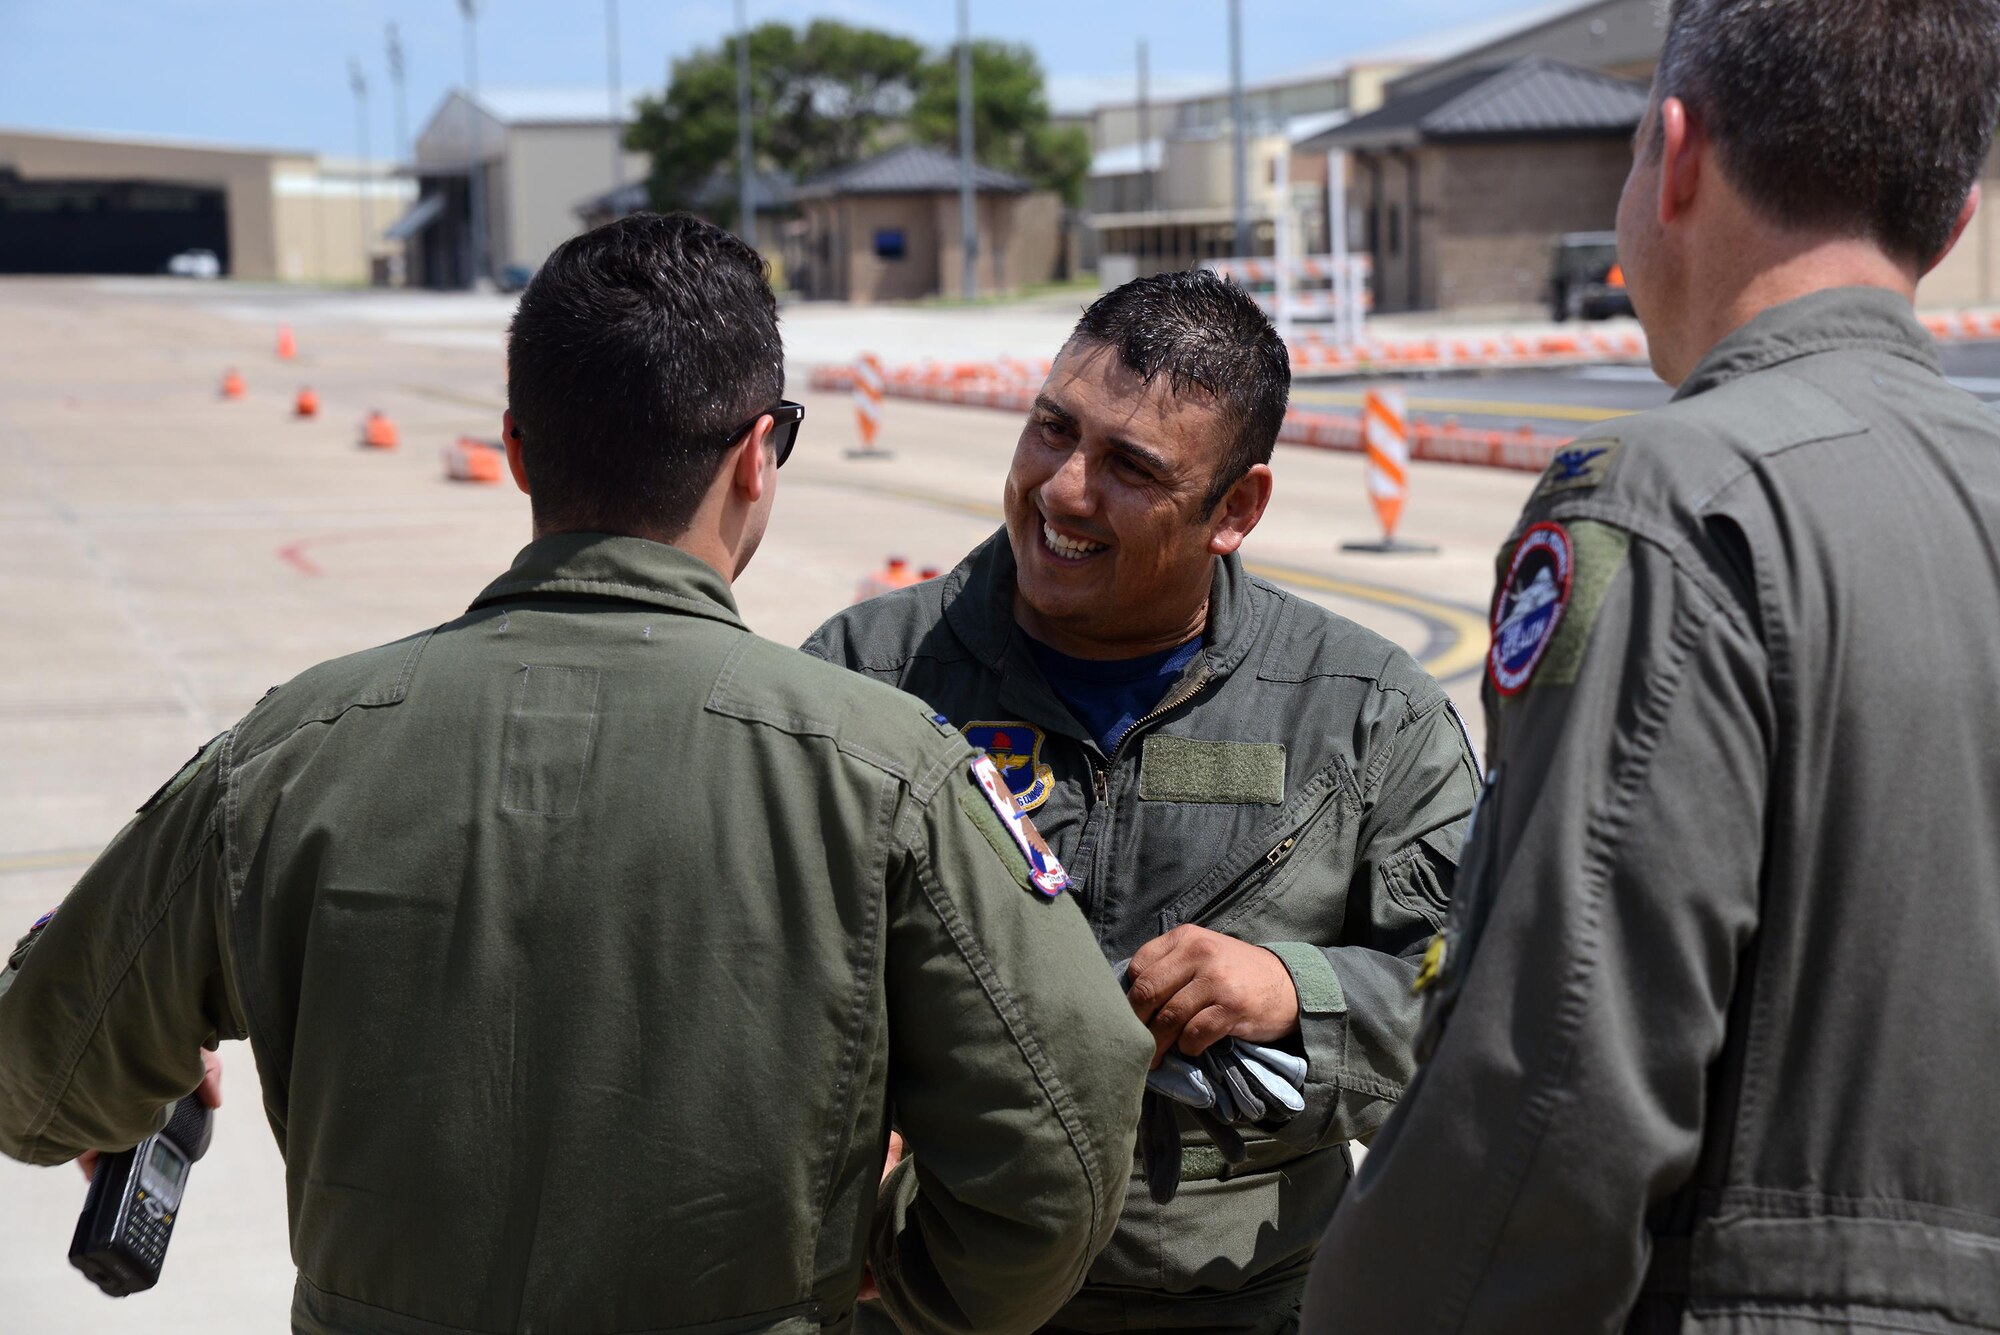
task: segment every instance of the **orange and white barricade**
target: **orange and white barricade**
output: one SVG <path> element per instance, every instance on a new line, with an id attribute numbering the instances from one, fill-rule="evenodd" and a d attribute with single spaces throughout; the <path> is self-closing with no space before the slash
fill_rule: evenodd
<path id="1" fill-rule="evenodd" d="M 886 458 L 890 453 L 876 446 L 881 420 L 885 378 L 881 361 L 873 353 L 863 353 L 857 359 L 853 368 L 854 384 L 853 394 L 858 432 L 862 442 L 860 448 L 848 452 L 849 458 Z"/>

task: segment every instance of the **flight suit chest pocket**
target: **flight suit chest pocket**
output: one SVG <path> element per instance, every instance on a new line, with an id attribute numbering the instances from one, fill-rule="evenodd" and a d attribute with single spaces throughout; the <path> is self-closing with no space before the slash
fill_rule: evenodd
<path id="1" fill-rule="evenodd" d="M 1218 850 L 1222 859 L 1190 890 L 1176 899 L 1161 916 L 1160 931 L 1189 922 L 1230 934 L 1278 927 L 1278 922 L 1293 915 L 1280 908 L 1275 898 L 1292 880 L 1295 867 L 1326 869 L 1332 844 L 1334 864 L 1348 861 L 1337 849 L 1348 832 L 1342 818 L 1345 773 L 1336 765 L 1308 780 L 1291 802 L 1271 814 L 1250 835 L 1225 842 Z M 1344 874 L 1338 884 L 1317 886 L 1310 905 L 1297 906 L 1311 921 L 1311 930 L 1302 935 L 1293 923 L 1269 939 L 1317 939 L 1323 935 L 1327 918 L 1339 919 L 1346 888 Z"/>
<path id="2" fill-rule="evenodd" d="M 522 664 L 505 731 L 501 805 L 509 813 L 562 818 L 576 813 L 593 749 L 597 720 L 600 672 L 594 668 Z"/>

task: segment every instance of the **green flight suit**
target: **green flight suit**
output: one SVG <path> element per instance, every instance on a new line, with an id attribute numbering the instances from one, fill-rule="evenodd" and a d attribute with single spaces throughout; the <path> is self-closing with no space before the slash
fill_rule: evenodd
<path id="1" fill-rule="evenodd" d="M 1375 1132 L 1408 1081 L 1420 1006 L 1410 991 L 1426 944 L 1443 922 L 1478 775 L 1462 729 L 1443 691 L 1406 652 L 1364 628 L 1249 575 L 1237 556 L 1215 560 L 1204 647 L 1158 705 L 1107 754 L 1050 689 L 1014 616 L 1013 550 L 1001 529 L 944 577 L 849 607 L 817 630 L 806 650 L 924 698 L 1003 764 L 1013 794 L 1064 860 L 1106 960 L 1120 960 L 1184 922 L 1269 947 L 1290 971 L 1300 1001 L 1299 1030 L 1290 1043 L 1308 1062 L 1305 1109 L 1273 1137 L 1251 1133 L 1249 1163 L 1231 1168 L 1190 1118 L 1184 1125 L 1183 1187 L 1174 1202 L 1158 1205 L 1136 1178 L 1119 1228 L 1056 1329 L 1180 1329 L 1280 1332 L 1295 1321 L 1307 1263 L 1350 1175 L 1346 1142 Z"/>
<path id="2" fill-rule="evenodd" d="M 0 1151 L 37 1164 L 136 1142 L 199 1077 L 198 1044 L 249 1038 L 287 1171 L 298 1331 L 321 1335 L 536 1331 L 536 1335 L 846 1330 L 865 1261 L 893 1313 L 923 1330 L 1028 1330 L 1076 1291 L 1123 1198 L 1150 1041 L 1117 990 L 1073 901 L 1033 890 L 1016 835 L 974 783 L 971 747 L 915 700 L 752 636 L 719 574 L 677 549 L 631 538 L 573 534 L 534 542 L 458 621 L 312 670 L 273 692 L 187 767 L 114 841 L 0 982 Z M 892 1114 L 916 1158 L 877 1192 Z"/>
<path id="3" fill-rule="evenodd" d="M 1836 288 L 1769 309 L 1715 345 L 1664 409 L 1598 426 L 1553 461 L 1504 550 L 1487 700 L 1490 775 L 1427 1003 L 1422 1066 L 1336 1215 L 1313 1274 L 1307 1329 L 1484 1335 L 1798 1335 L 2000 1331 L 2000 714 L 2000 420 L 1941 376 L 1937 350 L 1897 293 Z"/>

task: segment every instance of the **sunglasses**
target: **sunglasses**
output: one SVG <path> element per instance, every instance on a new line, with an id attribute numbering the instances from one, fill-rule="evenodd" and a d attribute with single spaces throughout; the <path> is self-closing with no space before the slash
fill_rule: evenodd
<path id="1" fill-rule="evenodd" d="M 781 468 L 789 456 L 796 442 L 805 412 L 804 404 L 782 400 L 774 407 L 760 412 L 728 434 L 727 441 L 732 446 L 750 432 L 763 417 L 770 416 L 775 420 L 769 440 L 776 446 L 776 466 Z"/>

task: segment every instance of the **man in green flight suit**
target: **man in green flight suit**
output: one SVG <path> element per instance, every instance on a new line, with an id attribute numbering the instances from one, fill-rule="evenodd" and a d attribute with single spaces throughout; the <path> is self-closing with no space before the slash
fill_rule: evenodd
<path id="1" fill-rule="evenodd" d="M 806 650 L 922 696 L 1000 764 L 1013 795 L 1063 857 L 1107 960 L 1132 959 L 1130 997 L 1162 1053 L 1203 1054 L 1224 1037 L 1289 1048 L 1306 1066 L 1303 1110 L 1246 1140 L 1247 1162 L 1230 1164 L 1206 1130 L 1184 1124 L 1178 1195 L 1164 1201 L 1137 1182 L 1116 1235 L 1052 1329 L 1277 1332 L 1295 1326 L 1307 1263 L 1351 1172 L 1346 1144 L 1378 1129 L 1409 1078 L 1418 1007 L 1409 990 L 1425 945 L 1443 919 L 1478 778 L 1463 733 L 1442 689 L 1404 652 L 1363 628 L 1248 574 L 1238 553 L 1272 495 L 1271 457 L 1289 393 L 1289 358 L 1269 322 L 1242 291 L 1207 272 L 1141 278 L 1098 299 L 1061 352 L 1024 426 L 1005 487 L 1006 526 L 944 577 L 852 607 L 822 626 Z"/>
<path id="2" fill-rule="evenodd" d="M 1487 690 L 1489 777 L 1449 928 L 1423 981 L 1426 1059 L 1335 1218 L 1317 1266 L 1306 1324 L 1311 1331 L 1758 1335 L 2000 1331 L 2000 712 L 2000 421 L 1946 378 L 1911 300 L 1972 218 L 2000 107 L 2000 5 L 1991 0 L 1678 0 L 1619 214 L 1619 256 L 1671 405 L 1594 430 L 1555 458 L 1502 553 Z"/>
<path id="3" fill-rule="evenodd" d="M 564 243 L 524 293 L 511 333 L 507 456 L 534 509 L 535 539 L 462 617 L 397 643 L 319 666 L 274 691 L 151 799 L 0 977 L 0 1151 L 42 1165 L 136 1142 L 202 1074 L 202 1044 L 248 1037 L 285 1162 L 297 1283 L 293 1328 L 311 1334 L 843 1331 L 863 1290 L 916 1330 L 1030 1330 L 1074 1292 L 1121 1206 L 1150 1043 L 1105 968 L 1061 875 L 965 740 L 918 701 L 754 637 L 737 617 L 729 587 L 758 547 L 803 410 L 785 402 L 775 304 L 754 251 L 689 216 L 637 215 Z M 916 1157 L 883 1181 L 891 1115 Z"/>

